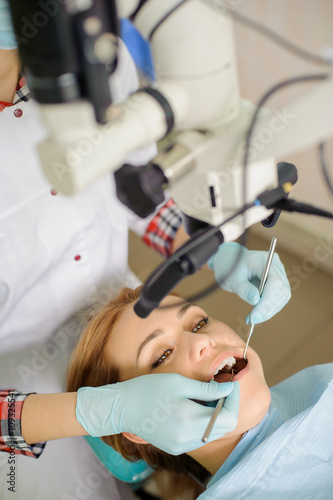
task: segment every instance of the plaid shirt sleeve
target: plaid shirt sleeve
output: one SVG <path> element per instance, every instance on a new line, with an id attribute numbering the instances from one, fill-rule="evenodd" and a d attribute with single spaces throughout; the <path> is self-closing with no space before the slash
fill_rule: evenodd
<path id="1" fill-rule="evenodd" d="M 161 208 L 151 221 L 142 240 L 148 245 L 163 256 L 168 257 L 172 254 L 172 247 L 175 236 L 182 223 L 181 211 L 180 210 L 172 199 L 169 199 L 167 203 Z"/>
<path id="2" fill-rule="evenodd" d="M 18 83 L 15 94 L 13 98 L 13 101 L 9 103 L 9 102 L 0 101 L 0 112 L 1 112 L 6 108 L 16 104 L 23 101 L 27 102 L 31 99 L 31 95 L 30 90 L 26 82 L 25 77 L 21 77 L 21 78 Z"/>
<path id="3" fill-rule="evenodd" d="M 21 415 L 23 403 L 25 399 L 30 393 L 24 393 L 14 390 L 2 390 L 0 393 L 0 451 L 9 452 L 7 453 L 25 455 L 30 457 L 37 458 L 42 454 L 46 443 L 40 443 L 29 445 L 25 442 L 21 434 Z"/>

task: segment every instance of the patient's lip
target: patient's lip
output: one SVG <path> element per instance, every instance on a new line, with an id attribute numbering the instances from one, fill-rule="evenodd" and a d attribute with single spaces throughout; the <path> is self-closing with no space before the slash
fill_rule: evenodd
<path id="1" fill-rule="evenodd" d="M 209 381 L 213 380 L 215 371 L 218 366 L 223 363 L 223 361 L 227 359 L 228 357 L 232 356 L 236 358 L 240 358 L 242 357 L 242 353 L 241 352 L 233 351 L 223 351 L 214 361 L 211 367 L 209 374 Z"/>

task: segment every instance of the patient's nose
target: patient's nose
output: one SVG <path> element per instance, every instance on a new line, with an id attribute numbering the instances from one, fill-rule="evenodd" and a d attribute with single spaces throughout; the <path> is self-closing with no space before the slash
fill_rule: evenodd
<path id="1" fill-rule="evenodd" d="M 209 355 L 210 355 L 212 349 L 216 347 L 215 341 L 205 334 L 192 334 L 190 341 L 189 339 L 190 345 L 190 358 L 192 362 L 197 362 Z"/>

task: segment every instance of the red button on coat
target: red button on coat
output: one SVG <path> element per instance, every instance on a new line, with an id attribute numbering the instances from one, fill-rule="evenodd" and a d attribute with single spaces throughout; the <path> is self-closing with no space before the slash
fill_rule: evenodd
<path id="1" fill-rule="evenodd" d="M 19 118 L 20 117 L 23 115 L 23 111 L 20 109 L 16 109 L 14 112 L 15 117 Z"/>
<path id="2" fill-rule="evenodd" d="M 75 255 L 75 260 L 78 261 L 82 258 L 80 257 L 82 256 L 78 255 L 76 257 Z"/>
<path id="3" fill-rule="evenodd" d="M 51 194 L 51 195 L 56 196 L 58 193 L 58 191 L 54 188 L 50 190 Z"/>

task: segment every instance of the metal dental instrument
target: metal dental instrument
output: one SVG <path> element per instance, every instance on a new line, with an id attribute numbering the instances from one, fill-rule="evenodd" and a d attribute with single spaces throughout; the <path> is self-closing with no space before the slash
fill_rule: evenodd
<path id="1" fill-rule="evenodd" d="M 207 442 L 209 436 L 217 417 L 223 405 L 226 398 L 222 397 L 224 398 L 219 399 L 219 400 L 215 408 L 211 418 L 209 422 L 205 432 L 202 438 L 202 442 Z M 235 374 L 235 370 L 233 368 L 231 371 L 232 375 L 229 381 L 230 382 L 232 381 Z"/>
<path id="2" fill-rule="evenodd" d="M 277 239 L 273 238 L 271 242 L 265 267 L 264 271 L 259 287 L 259 294 L 261 298 L 264 289 L 265 283 L 266 283 L 269 272 L 274 254 L 275 249 L 277 241 Z M 254 330 L 255 324 L 251 323 L 247 338 L 246 346 L 245 347 L 243 357 L 246 361 L 246 353 L 248 348 L 249 342 L 252 336 Z"/>
<path id="3" fill-rule="evenodd" d="M 264 271 L 259 287 L 259 292 L 261 298 L 267 279 L 276 247 L 277 239 L 273 238 L 271 242 Z M 226 398 L 221 398 L 218 402 L 212 415 L 205 432 L 202 438 L 202 442 L 207 442 L 209 436 L 218 415 L 223 405 Z M 246 361 L 246 353 L 248 348 L 249 342 L 254 330 L 255 324 L 251 323 L 244 352 L 243 357 Z M 232 375 L 229 381 L 231 382 L 233 379 L 235 374 L 235 370 L 233 369 L 231 370 Z"/>

